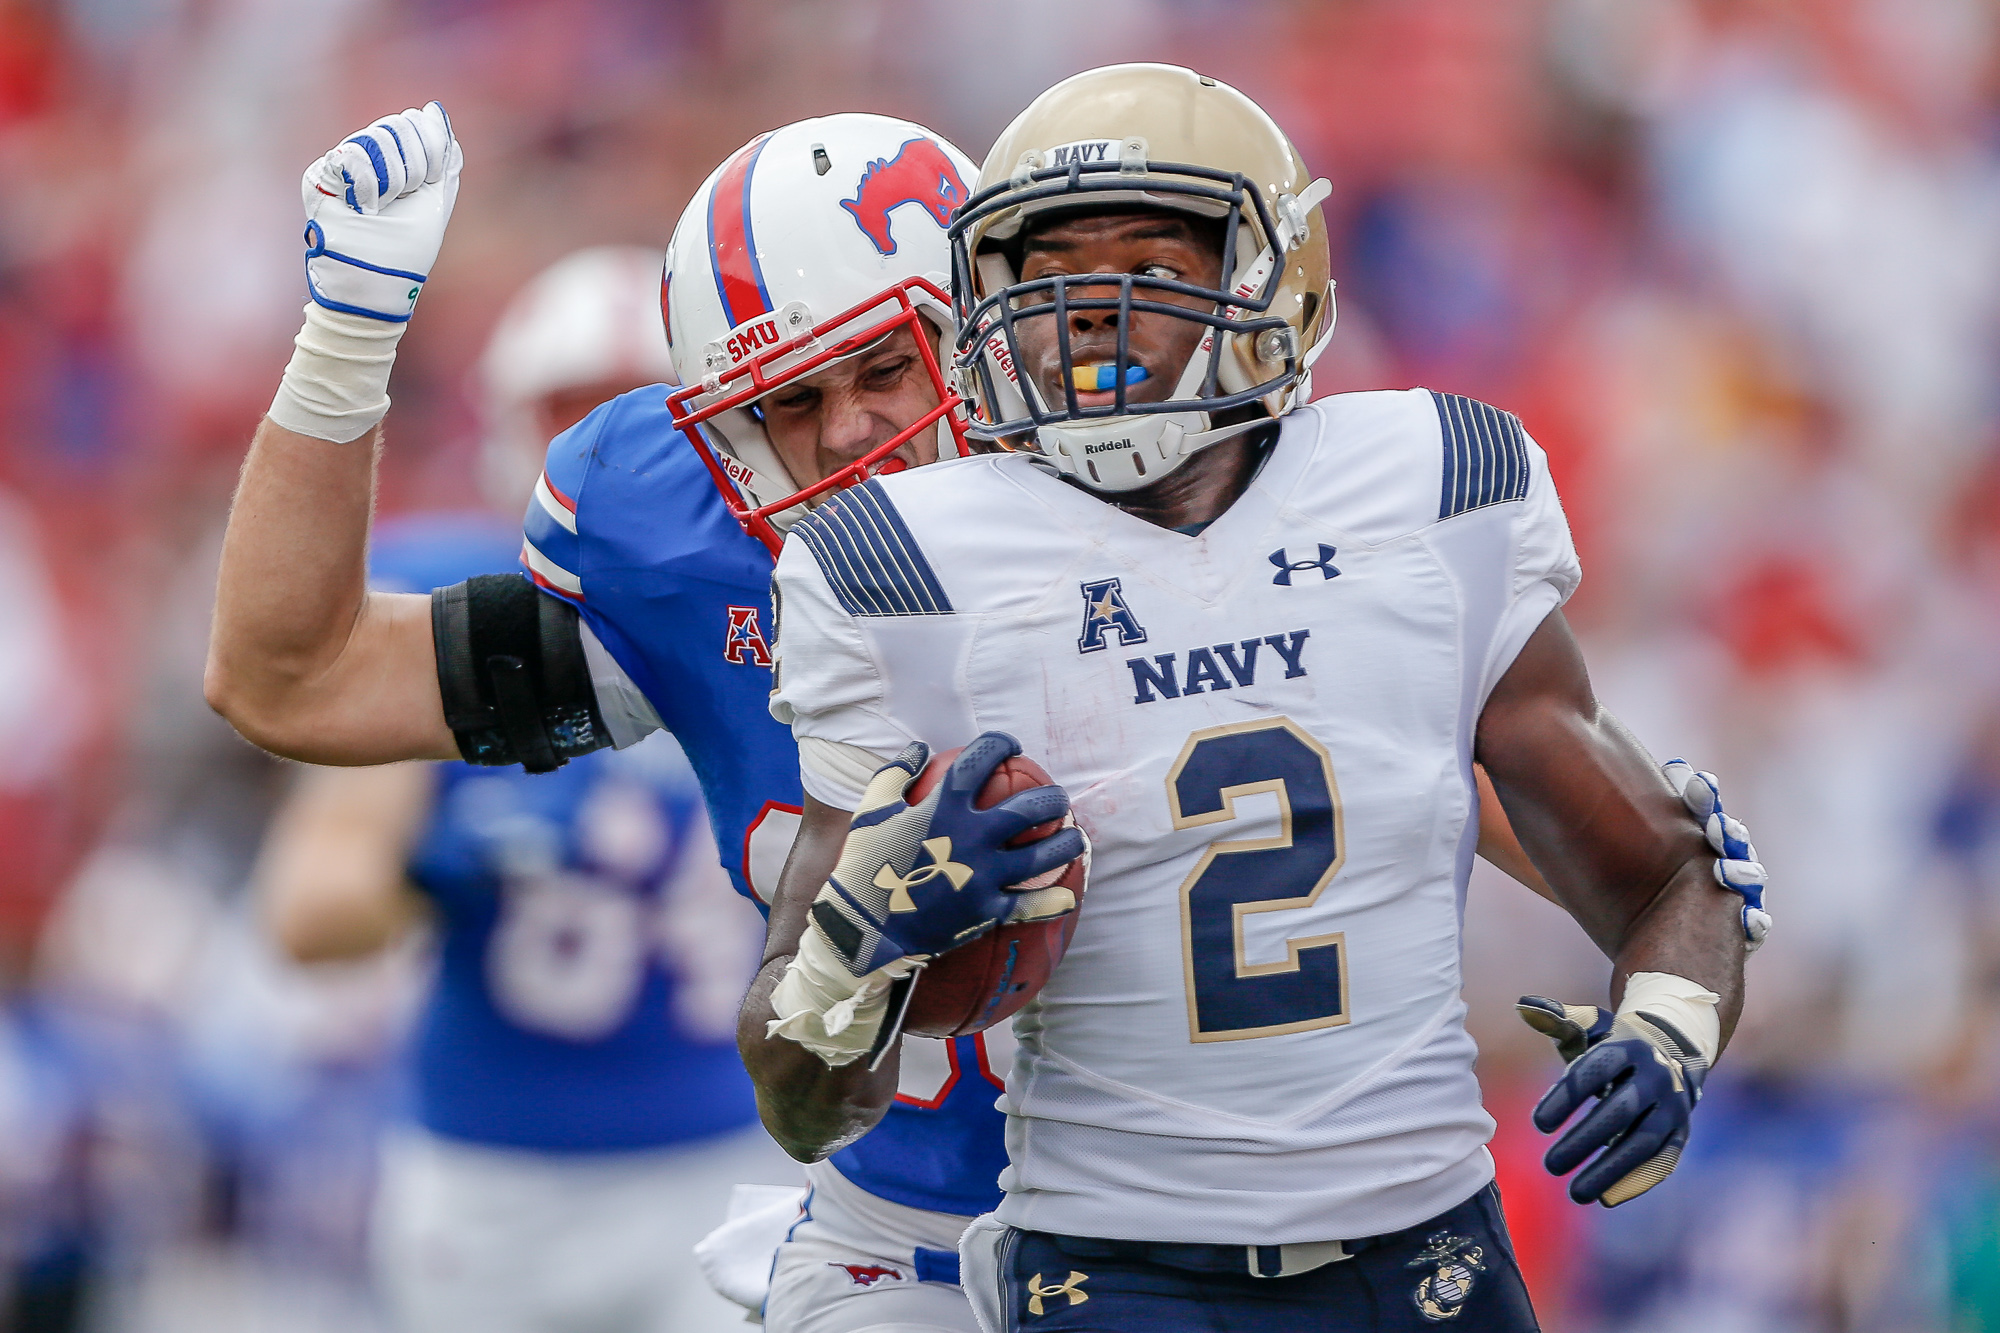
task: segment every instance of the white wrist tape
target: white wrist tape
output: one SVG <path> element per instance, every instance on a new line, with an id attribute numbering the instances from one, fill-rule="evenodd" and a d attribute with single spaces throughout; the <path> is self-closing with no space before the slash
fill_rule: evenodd
<path id="1" fill-rule="evenodd" d="M 343 444 L 361 437 L 381 421 L 389 408 L 387 385 L 399 340 L 408 324 L 382 321 L 333 311 L 314 303 L 305 306 L 305 321 L 268 415 L 277 425 L 296 433 Z"/>
<path id="2" fill-rule="evenodd" d="M 1677 975 L 1658 972 L 1637 972 L 1629 977 L 1618 1013 L 1618 1017 L 1629 1017 L 1642 1010 L 1669 1023 L 1696 1046 L 1702 1059 L 1712 1065 L 1718 1052 L 1720 1040 L 1720 1024 L 1715 1008 L 1721 997 L 1696 983 Z"/>
<path id="3" fill-rule="evenodd" d="M 805 929 L 799 948 L 773 992 L 772 1006 L 778 1017 L 767 1024 L 767 1035 L 792 1040 L 809 1049 L 831 1067 L 845 1066 L 869 1052 L 887 1016 L 890 984 L 919 965 L 912 959 L 899 959 L 859 978 L 849 973 L 815 923 Z"/>

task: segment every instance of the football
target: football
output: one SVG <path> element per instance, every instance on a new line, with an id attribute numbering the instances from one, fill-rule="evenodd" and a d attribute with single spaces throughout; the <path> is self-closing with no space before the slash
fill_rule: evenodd
<path id="1" fill-rule="evenodd" d="M 968 1036 L 1011 1017 L 1041 989 L 1061 959 L 1073 934 L 1085 887 L 1085 861 L 1080 857 L 1065 866 L 1054 883 L 1070 889 L 1078 906 L 1060 915 L 1023 923 L 1005 924 L 934 959 L 918 974 L 904 1022 L 905 1032 L 934 1037 Z M 998 766 L 980 793 L 979 808 L 988 808 L 1014 794 L 1053 781 L 1041 767 L 1022 756 L 1013 756 Z M 961 751 L 956 748 L 935 755 L 905 794 L 913 804 L 928 794 Z M 1024 845 L 1059 829 L 1059 822 L 1050 820 L 1022 832 L 1011 845 Z"/>

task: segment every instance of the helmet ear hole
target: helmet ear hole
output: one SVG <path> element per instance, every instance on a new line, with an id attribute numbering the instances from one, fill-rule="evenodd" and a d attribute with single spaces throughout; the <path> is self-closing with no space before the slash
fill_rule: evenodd
<path id="1" fill-rule="evenodd" d="M 1317 323 L 1322 303 L 1322 297 L 1317 292 L 1307 292 L 1302 295 L 1300 328 L 1308 332 L 1304 340 L 1308 346 L 1316 341 Z"/>

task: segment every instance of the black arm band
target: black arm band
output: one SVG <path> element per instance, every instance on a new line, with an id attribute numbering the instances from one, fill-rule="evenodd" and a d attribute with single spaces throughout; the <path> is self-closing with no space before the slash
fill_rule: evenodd
<path id="1" fill-rule="evenodd" d="M 467 763 L 492 766 L 521 763 L 529 772 L 550 772 L 573 757 L 612 743 L 597 708 L 576 609 L 539 591 L 520 575 L 481 575 L 432 593 L 433 633 L 445 716 Z"/>

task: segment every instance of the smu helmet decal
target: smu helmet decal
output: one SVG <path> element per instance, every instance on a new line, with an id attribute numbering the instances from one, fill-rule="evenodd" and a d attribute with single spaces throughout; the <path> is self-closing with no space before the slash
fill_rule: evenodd
<path id="1" fill-rule="evenodd" d="M 951 159 L 931 138 L 919 137 L 907 141 L 892 160 L 876 159 L 868 165 L 857 183 L 856 197 L 840 201 L 881 255 L 894 255 L 898 249 L 891 230 L 890 213 L 904 203 L 916 202 L 929 212 L 941 229 L 948 223 L 952 211 L 967 200 L 967 189 Z"/>

